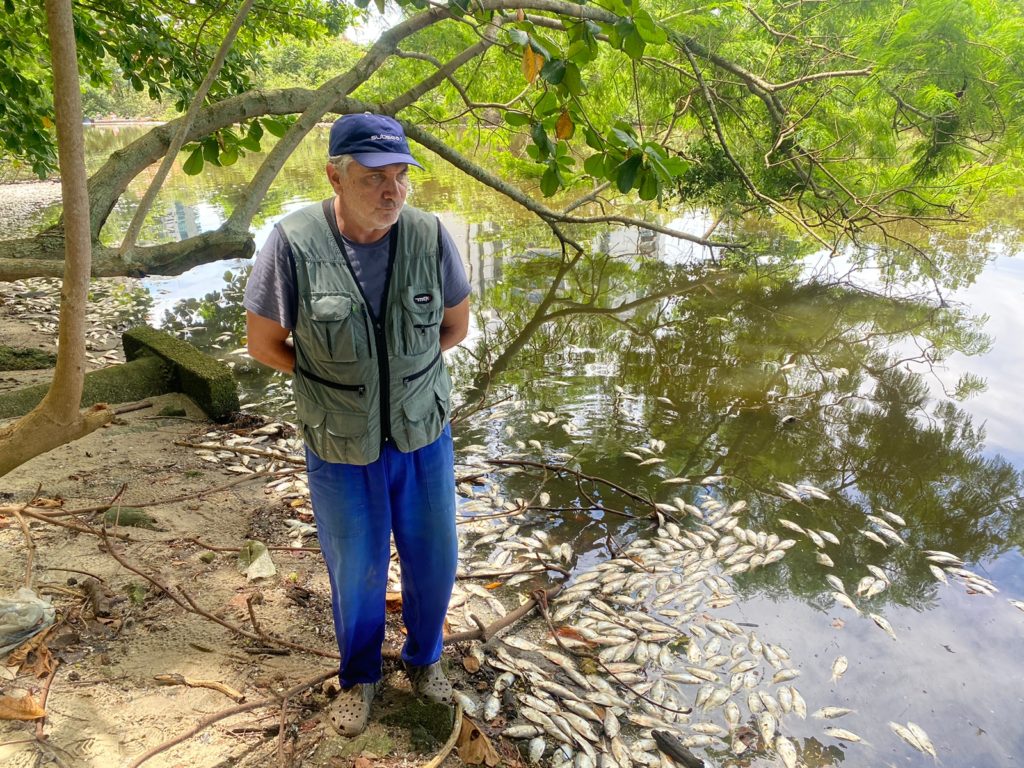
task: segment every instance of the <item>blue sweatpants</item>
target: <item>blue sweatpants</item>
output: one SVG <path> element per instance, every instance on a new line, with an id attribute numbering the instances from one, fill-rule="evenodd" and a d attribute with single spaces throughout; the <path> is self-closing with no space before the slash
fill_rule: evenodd
<path id="1" fill-rule="evenodd" d="M 309 486 L 320 545 L 329 572 L 335 630 L 341 656 L 340 681 L 343 687 L 380 680 L 385 620 L 385 601 L 392 532 L 400 559 L 402 583 L 402 615 L 408 633 L 401 656 L 408 665 L 423 666 L 437 661 L 441 655 L 443 626 L 455 578 L 457 555 L 453 450 L 449 426 L 434 443 L 411 453 L 401 453 L 390 441 L 383 446 L 380 458 L 366 467 L 324 461 L 306 447 Z"/>

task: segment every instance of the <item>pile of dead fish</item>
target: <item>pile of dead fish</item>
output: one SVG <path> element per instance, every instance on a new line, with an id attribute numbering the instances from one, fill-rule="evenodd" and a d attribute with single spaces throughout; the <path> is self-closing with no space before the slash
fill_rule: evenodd
<path id="1" fill-rule="evenodd" d="M 575 569 L 567 585 L 549 606 L 554 633 L 542 621 L 514 627 L 484 646 L 475 643 L 470 652 L 493 670 L 494 686 L 481 696 L 458 693 L 465 712 L 491 724 L 500 715 L 509 724 L 500 734 L 523 741 L 528 759 L 560 767 L 667 765 L 665 738 L 684 750 L 705 750 L 722 766 L 754 755 L 776 759 L 787 768 L 802 765 L 800 741 L 788 733 L 787 724 L 810 717 L 823 720 L 822 735 L 849 744 L 863 741 L 860 735 L 832 724 L 853 710 L 824 703 L 812 713 L 799 688 L 801 665 L 781 646 L 714 613 L 737 600 L 730 578 L 737 574 L 779 563 L 792 548 L 812 546 L 835 603 L 865 616 L 893 639 L 897 636 L 886 618 L 861 606 L 890 586 L 889 576 L 875 565 L 850 589 L 830 569 L 829 547 L 842 546 L 837 534 L 778 519 L 784 535 L 744 527 L 745 501 L 727 505 L 707 491 L 695 505 L 678 498 L 657 505 L 658 526 L 652 536 L 638 538 L 607 560 L 582 569 L 570 545 L 519 521 L 532 502 L 545 506 L 551 501 L 543 491 L 532 501 L 502 497 L 502 471 L 479 463 L 459 469 L 477 475 L 472 485 L 461 485 L 462 536 L 460 576 L 448 614 L 454 631 L 490 623 L 511 611 L 515 585 L 542 577 L 552 564 Z M 269 486 L 296 503 L 309 495 L 304 476 L 294 470 L 302 447 L 297 437 L 286 438 L 283 424 L 269 424 L 244 437 L 228 432 L 208 432 L 197 454 L 233 473 L 270 472 Z M 950 552 L 929 550 L 922 553 L 936 579 L 991 596 L 996 588 Z M 861 535 L 885 546 L 903 546 L 903 520 L 892 512 L 869 515 Z M 888 723 L 893 732 L 915 750 L 936 757 L 936 750 L 926 732 L 914 722 Z M 828 496 L 813 486 L 779 483 L 779 494 L 808 504 Z M 847 672 L 848 660 L 839 655 L 830 665 L 834 681 Z M 712 489 L 722 478 L 704 478 L 703 487 Z M 397 590 L 400 579 L 397 570 L 391 575 Z"/>
<path id="2" fill-rule="evenodd" d="M 90 283 L 89 300 L 86 309 L 85 356 L 91 370 L 125 362 L 121 344 L 121 332 L 146 322 L 151 299 L 147 291 L 136 280 L 120 279 L 95 280 Z M 10 282 L 0 282 L 0 302 L 16 310 L 19 318 L 31 322 L 39 331 L 56 339 L 58 330 L 61 282 L 58 278 L 34 278 Z"/>

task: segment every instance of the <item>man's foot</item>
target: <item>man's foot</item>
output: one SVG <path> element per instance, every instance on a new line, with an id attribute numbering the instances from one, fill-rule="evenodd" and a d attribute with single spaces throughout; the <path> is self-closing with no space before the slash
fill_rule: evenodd
<path id="1" fill-rule="evenodd" d="M 342 736 L 353 737 L 363 732 L 366 728 L 372 700 L 376 695 L 379 683 L 367 683 L 354 685 L 341 691 L 329 707 L 328 720 L 332 727 Z"/>
<path id="2" fill-rule="evenodd" d="M 444 672 L 440 660 L 432 664 L 425 666 L 414 666 L 406 665 L 406 671 L 412 684 L 414 693 L 435 703 L 442 704 L 450 704 L 453 699 L 453 689 Z"/>

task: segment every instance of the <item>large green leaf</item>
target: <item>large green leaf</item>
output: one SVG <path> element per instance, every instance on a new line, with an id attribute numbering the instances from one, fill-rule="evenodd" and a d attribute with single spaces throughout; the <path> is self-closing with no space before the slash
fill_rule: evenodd
<path id="1" fill-rule="evenodd" d="M 187 175 L 198 175 L 202 170 L 204 165 L 203 150 L 201 146 L 197 146 L 183 164 L 182 169 Z"/>

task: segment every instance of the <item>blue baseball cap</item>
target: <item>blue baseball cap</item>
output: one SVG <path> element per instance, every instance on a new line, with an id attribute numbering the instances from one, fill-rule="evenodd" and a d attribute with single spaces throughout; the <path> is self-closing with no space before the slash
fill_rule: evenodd
<path id="1" fill-rule="evenodd" d="M 340 155 L 352 155 L 357 162 L 366 167 L 374 168 L 391 164 L 404 163 L 423 168 L 412 156 L 402 126 L 390 116 L 368 113 L 346 115 L 335 121 L 331 128 L 329 142 L 329 155 L 333 157 Z"/>

